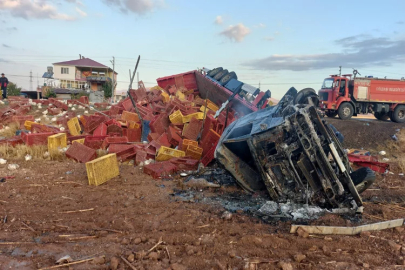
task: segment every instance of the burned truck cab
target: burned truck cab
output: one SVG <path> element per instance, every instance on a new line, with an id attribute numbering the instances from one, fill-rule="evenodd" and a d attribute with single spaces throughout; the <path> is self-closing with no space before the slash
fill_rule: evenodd
<path id="1" fill-rule="evenodd" d="M 347 157 L 336 134 L 336 130 L 319 117 L 316 108 L 319 101 L 318 97 L 313 89 L 305 89 L 299 92 L 295 88 L 291 88 L 277 105 L 247 115 L 232 123 L 224 132 L 215 151 L 215 157 L 236 179 L 239 184 L 246 190 L 252 192 L 267 190 L 272 200 L 279 202 L 293 201 L 297 203 L 314 204 L 327 208 L 362 206 L 362 200 L 359 194 L 375 180 L 374 172 L 366 168 L 361 168 L 364 172 L 354 174 Z M 356 176 L 355 182 L 351 179 L 351 174 Z"/>

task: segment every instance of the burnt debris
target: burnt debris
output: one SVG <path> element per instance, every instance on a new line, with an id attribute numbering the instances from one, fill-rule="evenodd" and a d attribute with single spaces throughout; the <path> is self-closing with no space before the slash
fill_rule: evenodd
<path id="1" fill-rule="evenodd" d="M 297 203 L 317 205 L 325 208 L 350 207 L 354 204 L 358 207 L 362 206 L 362 200 L 359 194 L 372 184 L 375 179 L 375 175 L 371 170 L 361 173 L 355 173 L 350 166 L 347 156 L 342 147 L 341 142 L 343 138 L 338 131 L 319 116 L 316 109 L 318 102 L 318 97 L 313 89 L 305 89 L 298 92 L 295 88 L 291 88 L 280 101 L 277 105 L 247 115 L 232 123 L 224 132 L 215 151 L 215 158 L 235 177 L 237 182 L 246 190 L 252 192 L 267 190 L 272 200 L 279 202 L 293 201 Z"/>

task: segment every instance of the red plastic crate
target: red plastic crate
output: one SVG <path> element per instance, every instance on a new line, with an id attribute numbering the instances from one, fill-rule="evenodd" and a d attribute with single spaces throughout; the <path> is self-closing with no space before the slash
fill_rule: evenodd
<path id="1" fill-rule="evenodd" d="M 195 170 L 199 167 L 198 166 L 199 161 L 194 159 L 185 157 L 186 158 L 173 158 L 169 160 L 170 162 L 176 166 L 178 170 Z"/>
<path id="2" fill-rule="evenodd" d="M 145 151 L 146 151 L 148 155 L 150 155 L 154 157 L 159 150 L 161 146 L 159 142 L 155 141 L 151 141 L 150 143 L 145 146 Z"/>
<path id="3" fill-rule="evenodd" d="M 142 129 L 140 128 L 136 129 L 126 129 L 126 135 L 128 139 L 129 142 L 141 142 L 142 133 Z"/>
<path id="4" fill-rule="evenodd" d="M 160 136 L 159 134 L 155 133 L 149 133 L 147 137 L 147 138 L 149 142 L 155 140 L 157 140 Z"/>
<path id="5" fill-rule="evenodd" d="M 89 98 L 86 96 L 82 96 L 79 98 L 79 102 L 80 102 L 87 105 L 89 104 Z"/>
<path id="6" fill-rule="evenodd" d="M 88 135 L 79 135 L 77 136 L 68 136 L 68 137 L 67 139 L 70 144 L 72 141 L 86 138 Z"/>
<path id="7" fill-rule="evenodd" d="M 197 140 L 197 138 L 200 132 L 202 125 L 202 121 L 195 119 L 197 118 L 192 118 L 189 123 L 183 130 L 183 136 L 188 139 L 193 140 Z"/>
<path id="8" fill-rule="evenodd" d="M 32 133 L 28 134 L 24 132 L 22 132 L 21 135 L 22 139 L 24 140 L 25 144 L 30 146 L 35 145 L 47 145 L 48 143 L 48 137 L 52 135 L 54 135 L 55 134 L 51 132 L 43 133 Z"/>
<path id="9" fill-rule="evenodd" d="M 50 115 L 57 115 L 61 113 L 62 111 L 62 109 L 60 108 L 48 108 L 48 111 Z"/>
<path id="10" fill-rule="evenodd" d="M 146 174 L 150 175 L 154 178 L 156 179 L 163 176 L 167 176 L 177 172 L 177 170 L 176 166 L 168 161 L 163 161 L 165 162 L 160 162 L 144 166 L 144 168 L 143 172 Z"/>
<path id="11" fill-rule="evenodd" d="M 106 136 L 107 134 L 107 125 L 103 123 L 101 123 L 93 132 L 93 136 Z"/>
<path id="12" fill-rule="evenodd" d="M 34 121 L 34 116 L 32 115 L 16 115 L 12 117 L 12 121 L 19 122 L 20 124 L 25 122 L 26 121 Z"/>
<path id="13" fill-rule="evenodd" d="M 214 155 L 216 147 L 216 145 L 210 149 L 203 157 L 201 160 L 201 162 L 205 167 L 214 159 Z"/>
<path id="14" fill-rule="evenodd" d="M 171 126 L 170 125 L 167 131 L 167 137 L 172 146 L 178 146 L 182 140 L 182 138 L 176 133 L 175 129 Z"/>
<path id="15" fill-rule="evenodd" d="M 73 143 L 66 152 L 66 156 L 69 158 L 76 160 L 78 162 L 85 163 L 97 158 L 97 155 L 96 150 L 77 142 L 73 142 Z"/>
<path id="16" fill-rule="evenodd" d="M 166 132 L 166 131 L 170 124 L 170 121 L 168 115 L 164 113 L 161 113 L 156 119 L 149 124 L 151 132 L 156 133 L 157 133 L 160 135 Z"/>
<path id="17" fill-rule="evenodd" d="M 140 165 L 141 161 L 143 164 L 147 159 L 147 155 L 146 151 L 142 150 L 137 150 L 135 161 L 136 166 L 137 165 Z"/>
<path id="18" fill-rule="evenodd" d="M 84 145 L 89 147 L 93 149 L 101 149 L 101 147 L 104 141 L 107 136 L 86 136 L 85 138 Z"/>
<path id="19" fill-rule="evenodd" d="M 157 140 L 162 146 L 171 147 L 171 144 L 168 139 L 167 134 L 168 133 L 163 133 Z"/>
<path id="20" fill-rule="evenodd" d="M 125 100 L 121 103 L 123 107 L 126 111 L 130 111 L 133 106 L 131 99 L 128 97 L 129 98 L 123 99 Z"/>
<path id="21" fill-rule="evenodd" d="M 110 144 L 108 148 L 108 153 L 118 153 L 122 151 L 126 150 L 130 148 L 132 148 L 135 146 L 128 144 Z"/>
<path id="22" fill-rule="evenodd" d="M 106 137 L 102 145 L 102 149 L 106 149 L 109 145 L 113 143 L 115 144 L 124 143 L 124 144 L 128 143 L 128 138 L 126 137 Z"/>
<path id="23" fill-rule="evenodd" d="M 203 157 L 212 147 L 216 146 L 221 136 L 213 130 L 211 128 L 208 133 L 208 134 L 205 135 L 200 142 L 201 149 L 202 147 L 203 149 Z"/>
<path id="24" fill-rule="evenodd" d="M 49 132 L 56 133 L 60 133 L 60 129 L 56 127 L 47 125 L 37 124 L 32 124 L 31 127 L 31 132 L 34 133 L 44 133 Z"/>
<path id="25" fill-rule="evenodd" d="M 106 116 L 99 116 L 93 115 L 88 119 L 86 119 L 86 123 L 84 124 L 85 132 L 90 133 L 94 131 L 98 126 L 106 120 L 105 117 Z"/>
<path id="26" fill-rule="evenodd" d="M 137 150 L 134 146 L 133 146 L 129 148 L 116 153 L 118 160 L 123 161 L 134 158 L 136 156 Z"/>
<path id="27" fill-rule="evenodd" d="M 22 138 L 20 137 L 22 136 L 13 136 L 15 137 L 0 139 L 0 145 L 9 145 L 13 147 L 14 147 L 19 144 L 23 144 L 24 142 Z"/>
<path id="28" fill-rule="evenodd" d="M 119 134 L 119 136 L 122 136 L 123 134 L 123 128 L 117 125 L 113 124 L 114 125 L 109 125 L 107 128 L 107 135 L 112 136 L 112 134 Z"/>

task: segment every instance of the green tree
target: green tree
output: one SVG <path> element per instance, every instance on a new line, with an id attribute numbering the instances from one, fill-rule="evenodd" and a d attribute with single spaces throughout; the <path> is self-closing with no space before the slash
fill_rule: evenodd
<path id="1" fill-rule="evenodd" d="M 57 96 L 53 89 L 54 88 L 49 87 L 51 88 L 48 88 L 45 92 L 45 97 L 48 98 L 56 98 Z"/>
<path id="2" fill-rule="evenodd" d="M 21 90 L 22 88 L 17 86 L 17 84 L 10 82 L 9 83 L 7 87 L 7 95 L 10 96 L 19 96 L 21 92 Z"/>
<path id="3" fill-rule="evenodd" d="M 108 81 L 102 86 L 102 89 L 104 93 L 104 97 L 107 98 L 111 98 L 113 93 L 112 88 L 112 83 Z"/>

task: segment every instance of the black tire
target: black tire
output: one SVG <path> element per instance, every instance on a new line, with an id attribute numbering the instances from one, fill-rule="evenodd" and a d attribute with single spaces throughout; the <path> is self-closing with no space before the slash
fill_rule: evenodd
<path id="1" fill-rule="evenodd" d="M 215 74 L 214 79 L 218 81 L 222 79 L 221 78 L 228 74 L 228 70 L 224 69 L 226 70 L 223 70 L 216 75 Z"/>
<path id="2" fill-rule="evenodd" d="M 376 118 L 377 119 L 383 121 L 387 121 L 389 118 L 389 114 L 387 113 L 375 112 L 374 115 Z"/>
<path id="3" fill-rule="evenodd" d="M 316 93 L 316 91 L 312 88 L 304 88 L 298 92 L 294 99 L 294 104 L 309 104 L 308 98 L 309 100 L 309 97 L 317 108 L 319 104 L 319 97 Z"/>
<path id="4" fill-rule="evenodd" d="M 213 78 L 213 77 L 223 70 L 223 69 L 222 67 L 218 67 L 212 70 L 207 73 L 208 76 Z"/>
<path id="5" fill-rule="evenodd" d="M 336 111 L 329 111 L 325 112 L 325 115 L 329 117 L 329 118 L 333 118 L 339 113 Z"/>
<path id="6" fill-rule="evenodd" d="M 339 106 L 338 113 L 340 119 L 345 120 L 349 119 L 353 116 L 354 110 L 353 106 L 349 103 L 345 102 L 347 103 L 343 103 Z"/>
<path id="7" fill-rule="evenodd" d="M 405 105 L 398 105 L 394 110 L 391 115 L 391 119 L 393 122 L 400 123 L 404 123 L 405 121 Z"/>
<path id="8" fill-rule="evenodd" d="M 225 76 L 221 78 L 220 83 L 223 86 L 227 84 L 231 79 L 236 79 L 237 81 L 237 76 L 235 72 L 234 73 L 233 71 L 229 73 L 225 75 Z"/>
<path id="9" fill-rule="evenodd" d="M 356 170 L 357 171 L 351 173 L 350 176 L 359 194 L 363 192 L 368 188 L 374 183 L 376 177 L 374 171 L 367 167 L 363 167 Z"/>

